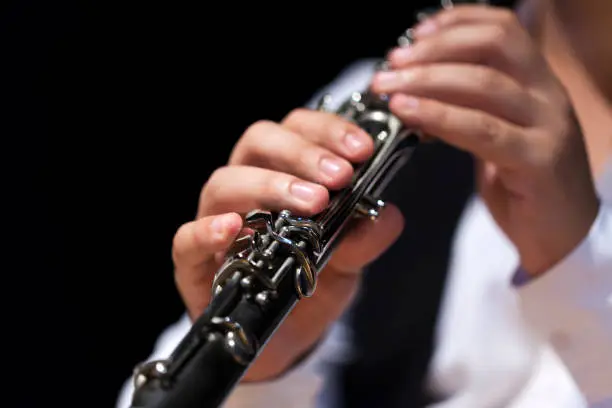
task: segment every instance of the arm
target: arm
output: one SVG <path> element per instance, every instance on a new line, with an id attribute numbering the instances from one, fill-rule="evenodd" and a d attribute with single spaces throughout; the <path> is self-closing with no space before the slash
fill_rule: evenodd
<path id="1" fill-rule="evenodd" d="M 322 344 L 318 349 L 284 376 L 273 381 L 261 383 L 249 383 L 239 385 L 225 403 L 224 408 L 260 407 L 283 406 L 299 408 L 315 407 L 315 400 L 319 391 L 323 377 L 318 368 L 330 348 L 327 344 Z M 167 357 L 190 329 L 191 323 L 188 316 L 184 315 L 180 320 L 166 329 L 158 338 L 153 352 L 146 361 Z M 134 389 L 131 377 L 124 384 L 119 395 L 116 408 L 129 408 Z"/>
<path id="2" fill-rule="evenodd" d="M 578 385 L 590 403 L 595 404 L 612 403 L 612 203 L 602 204 L 597 218 L 588 235 L 573 252 L 543 275 L 519 287 L 518 291 L 525 317 L 538 333 L 551 343 L 570 371 Z"/>
<path id="3" fill-rule="evenodd" d="M 186 314 L 185 314 L 175 323 L 166 328 L 158 338 L 155 344 L 153 352 L 147 359 L 147 361 L 155 360 L 164 358 L 168 356 L 188 332 L 191 326 L 191 322 Z M 124 383 L 117 400 L 116 408 L 130 408 L 131 400 L 134 390 L 132 378 L 130 376 Z"/>
<path id="4" fill-rule="evenodd" d="M 330 342 L 335 342 L 337 337 L 332 329 L 331 335 L 323 342 L 304 360 L 294 366 L 280 377 L 273 380 L 263 382 L 243 383 L 238 386 L 226 401 L 225 408 L 287 406 L 298 408 L 312 407 L 316 405 L 316 399 L 321 387 L 324 374 L 319 368 L 322 362 L 328 360 L 328 356 L 335 356 L 339 353 L 335 352 Z M 355 91 L 367 86 L 374 68 L 374 60 L 362 60 L 350 66 L 339 74 L 339 78 L 319 91 L 306 106 L 311 109 L 315 107 L 319 98 L 325 94 L 331 94 L 333 98 L 331 108 L 336 108 Z M 157 342 L 154 351 L 148 360 L 167 357 L 187 333 L 191 325 L 189 318 L 186 314 L 179 322 L 166 329 Z M 132 381 L 128 380 L 123 387 L 118 401 L 117 408 L 129 408 L 133 389 Z"/>

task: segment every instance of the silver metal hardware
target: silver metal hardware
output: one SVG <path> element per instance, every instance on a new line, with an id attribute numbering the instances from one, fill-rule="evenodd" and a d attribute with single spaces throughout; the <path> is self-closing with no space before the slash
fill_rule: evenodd
<path id="1" fill-rule="evenodd" d="M 369 218 L 373 221 L 377 219 L 380 215 L 380 211 L 385 207 L 385 202 L 379 199 L 375 199 L 369 196 L 364 196 L 357 206 L 358 213 Z"/>
<path id="2" fill-rule="evenodd" d="M 332 95 L 326 94 L 321 97 L 318 102 L 317 106 L 317 110 L 327 112 L 331 112 Z"/>
<path id="3" fill-rule="evenodd" d="M 225 334 L 225 346 L 229 349 L 230 353 L 238 363 L 247 364 L 255 354 L 255 345 L 253 341 L 239 323 L 234 321 L 228 317 L 213 317 L 211 320 L 212 326 L 220 329 L 219 331 Z"/>
<path id="4" fill-rule="evenodd" d="M 158 379 L 163 377 L 163 375 L 167 373 L 168 360 L 156 360 L 152 361 L 146 362 L 140 364 L 134 369 L 133 380 L 134 387 L 137 389 L 147 382 L 153 379 Z"/>
<path id="5" fill-rule="evenodd" d="M 413 44 L 414 42 L 414 38 L 413 29 L 409 28 L 398 38 L 397 42 L 400 47 L 408 46 Z"/>
<path id="6" fill-rule="evenodd" d="M 270 292 L 266 291 L 261 291 L 263 292 L 259 292 L 255 297 L 255 301 L 261 306 L 265 306 L 264 307 L 268 304 L 270 295 Z"/>
<path id="7" fill-rule="evenodd" d="M 318 274 L 325 267 L 348 224 L 356 217 L 366 217 L 376 221 L 386 205 L 380 198 L 397 171 L 409 160 L 416 143 L 422 137 L 414 129 L 406 129 L 388 108 L 388 95 L 375 95 L 367 89 L 354 93 L 333 110 L 331 95 L 323 95 L 317 109 L 333 113 L 354 123 L 368 133 L 374 141 L 375 150 L 371 158 L 357 167 L 350 187 L 334 193 L 327 209 L 311 218 L 298 217 L 288 211 L 275 214 L 260 210 L 253 211 L 245 216 L 244 225 L 254 233 L 236 240 L 226 255 L 226 260 L 214 277 L 212 287 L 212 300 L 208 308 L 194 323 L 190 331 L 166 360 L 158 360 L 140 364 L 134 371 L 134 408 L 168 408 L 177 406 L 195 408 L 203 406 L 201 399 L 206 399 L 204 405 L 218 407 L 274 333 L 299 300 L 313 295 L 316 289 Z M 437 8 L 428 9 L 417 15 L 417 20 L 422 21 L 441 9 L 451 8 L 460 3 L 489 3 L 482 0 L 463 1 L 439 0 Z M 412 45 L 415 40 L 412 29 L 407 29 L 397 40 L 399 46 Z M 389 63 L 383 59 L 376 66 L 376 70 L 389 70 Z M 177 387 L 176 382 L 185 381 Z"/>
<path id="8" fill-rule="evenodd" d="M 290 211 L 282 211 L 274 221 L 271 212 L 261 211 L 253 211 L 246 216 L 245 227 L 252 229 L 254 233 L 249 239 L 250 245 L 232 256 L 228 260 L 215 276 L 213 283 L 213 292 L 216 296 L 221 292 L 224 282 L 237 272 L 243 274 L 242 283 L 246 278 L 249 285 L 255 280 L 271 292 L 275 291 L 280 280 L 289 270 L 293 264 L 297 263 L 295 270 L 295 288 L 299 298 L 311 296 L 316 287 L 316 272 L 313 256 L 307 255 L 306 247 L 315 254 L 320 250 L 320 238 L 321 232 L 317 224 L 311 220 L 291 216 Z M 282 265 L 278 268 L 274 268 L 275 256 L 279 250 L 283 250 L 290 255 L 286 260 L 287 266 Z"/>

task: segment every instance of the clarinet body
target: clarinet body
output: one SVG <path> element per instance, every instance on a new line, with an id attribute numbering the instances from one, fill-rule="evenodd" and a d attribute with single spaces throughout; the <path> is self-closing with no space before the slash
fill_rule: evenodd
<path id="1" fill-rule="evenodd" d="M 167 359 L 147 362 L 135 368 L 132 408 L 213 408 L 221 406 L 297 302 L 312 295 L 316 288 L 318 274 L 325 266 L 335 248 L 356 218 L 376 219 L 385 205 L 381 198 L 387 185 L 396 173 L 410 158 L 420 139 L 417 132 L 403 127 L 400 121 L 387 109 L 387 96 L 373 94 L 367 91 L 356 92 L 334 112 L 363 128 L 375 141 L 375 152 L 369 160 L 356 168 L 354 177 L 350 186 L 333 194 L 327 209 L 314 217 L 303 218 L 282 210 L 279 214 L 256 210 L 246 215 L 244 226 L 253 230 L 254 234 L 237 239 L 214 279 L 211 302 L 173 352 Z M 411 31 L 407 30 L 398 42 L 402 45 L 412 42 Z M 328 110 L 329 95 L 322 99 L 319 109 Z M 453 1 L 441 0 L 441 7 L 453 7 Z M 423 18 L 430 13 L 437 11 L 438 7 L 416 17 Z M 385 68 L 385 63 L 381 62 L 380 70 Z"/>
<path id="2" fill-rule="evenodd" d="M 226 260 L 214 278 L 211 303 L 168 359 L 163 361 L 151 361 L 139 367 L 134 379 L 136 388 L 132 407 L 156 407 L 191 408 L 218 407 L 238 382 L 278 327 L 300 299 L 311 296 L 316 288 L 318 273 L 326 264 L 343 235 L 349 229 L 353 219 L 361 217 L 376 218 L 385 204 L 380 198 L 386 185 L 395 173 L 409 158 L 418 141 L 416 134 L 402 127 L 401 122 L 386 109 L 386 97 L 365 93 L 355 93 L 337 112 L 365 129 L 375 140 L 375 153 L 371 159 L 356 169 L 352 185 L 334 194 L 326 211 L 308 219 L 295 216 L 286 210 L 277 214 L 256 210 L 245 216 L 245 226 L 255 232 L 236 240 Z M 325 103 L 319 108 L 325 109 Z"/>

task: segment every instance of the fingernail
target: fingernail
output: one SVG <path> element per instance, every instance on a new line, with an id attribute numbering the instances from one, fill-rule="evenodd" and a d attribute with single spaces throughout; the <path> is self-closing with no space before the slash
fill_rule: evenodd
<path id="1" fill-rule="evenodd" d="M 367 141 L 363 138 L 367 137 L 362 135 L 357 135 L 353 133 L 347 133 L 344 138 L 344 143 L 351 152 L 360 152 L 365 148 Z"/>
<path id="2" fill-rule="evenodd" d="M 298 182 L 293 182 L 290 186 L 290 191 L 292 195 L 300 200 L 309 202 L 313 200 L 316 196 L 315 186 L 309 183 L 297 181 Z"/>
<path id="3" fill-rule="evenodd" d="M 323 173 L 330 177 L 335 177 L 341 172 L 342 168 L 342 163 L 338 160 L 331 158 L 323 158 L 320 162 L 320 167 Z"/>
<path id="4" fill-rule="evenodd" d="M 225 214 L 219 215 L 214 218 L 211 223 L 211 229 L 215 232 L 223 236 L 234 233 L 234 230 L 241 228 L 241 222 L 236 218 L 235 214 L 229 213 Z"/>
<path id="5" fill-rule="evenodd" d="M 428 19 L 419 24 L 414 30 L 415 37 L 416 36 L 425 36 L 429 35 L 433 33 L 437 30 L 437 25 L 430 19 Z"/>
<path id="6" fill-rule="evenodd" d="M 414 97 L 403 94 L 398 94 L 394 96 L 394 102 L 398 108 L 402 109 L 403 110 L 412 110 L 418 107 L 419 103 L 418 99 Z"/>
<path id="7" fill-rule="evenodd" d="M 402 65 L 410 61 L 413 54 L 413 46 L 406 46 L 404 47 L 397 48 L 390 54 L 390 59 L 393 65 L 397 66 L 398 65 Z"/>
<path id="8" fill-rule="evenodd" d="M 227 216 L 221 215 L 219 215 L 213 219 L 210 225 L 211 229 L 216 235 L 220 236 L 224 236 L 226 232 L 227 228 Z"/>
<path id="9" fill-rule="evenodd" d="M 387 89 L 393 86 L 397 83 L 397 73 L 393 71 L 383 71 L 376 74 L 374 81 L 378 87 Z"/>

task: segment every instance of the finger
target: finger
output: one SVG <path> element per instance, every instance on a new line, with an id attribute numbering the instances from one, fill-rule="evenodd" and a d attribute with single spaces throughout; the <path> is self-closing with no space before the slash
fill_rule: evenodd
<path id="1" fill-rule="evenodd" d="M 215 253 L 227 250 L 230 246 L 242 228 L 242 219 L 240 215 L 236 213 L 225 213 L 227 214 L 216 215 L 200 218 L 182 225 L 177 231 L 173 240 L 173 258 L 176 268 L 183 270 L 188 269 L 198 268 L 214 258 Z"/>
<path id="2" fill-rule="evenodd" d="M 173 245 L 173 259 L 175 267 L 175 281 L 191 318 L 195 319 L 206 307 L 210 299 L 213 278 L 218 266 L 213 255 L 219 251 L 225 251 L 229 248 L 242 226 L 242 220 L 239 214 L 233 213 L 225 214 L 206 217 L 182 225 L 175 235 Z"/>
<path id="3" fill-rule="evenodd" d="M 349 160 L 356 163 L 361 162 L 369 158 L 373 151 L 374 145 L 372 138 L 364 131 L 356 125 L 340 117 L 336 114 L 303 109 L 298 109 L 291 112 L 282 122 L 284 126 L 316 143 Z"/>
<path id="4" fill-rule="evenodd" d="M 404 223 L 403 216 L 397 207 L 393 205 L 389 205 L 382 210 L 378 219 L 374 221 L 368 220 L 362 220 L 348 233 L 334 253 L 328 264 L 335 271 L 343 273 L 354 273 L 358 271 L 381 255 L 385 250 L 395 242 L 401 233 Z"/>
<path id="5" fill-rule="evenodd" d="M 391 94 L 399 92 L 473 109 L 482 110 L 521 125 L 526 125 L 532 122 L 535 109 L 536 101 L 527 90 L 510 77 L 498 71 L 485 66 L 462 64 L 444 64 L 420 65 L 394 71 L 389 71 L 377 73 L 372 82 L 372 88 L 376 93 Z"/>
<path id="6" fill-rule="evenodd" d="M 434 14 L 416 25 L 413 31 L 414 38 L 419 40 L 437 33 L 443 30 L 462 25 L 480 23 L 504 26 L 521 25 L 517 15 L 512 9 L 479 4 L 464 4 L 455 6 L 449 9 L 444 9 Z"/>
<path id="7" fill-rule="evenodd" d="M 531 85 L 537 85 L 546 78 L 548 73 L 544 59 L 536 50 L 527 34 L 514 27 L 507 27 L 491 24 L 474 24 L 454 27 L 441 31 L 437 34 L 425 38 L 408 47 L 397 48 L 390 53 L 389 58 L 390 65 L 394 69 L 402 68 L 418 64 L 445 63 L 460 63 L 486 65 L 503 72 L 524 84 Z"/>
<path id="8" fill-rule="evenodd" d="M 218 169 L 211 175 L 201 194 L 199 216 L 233 211 L 239 213 L 246 213 L 254 209 L 277 211 L 287 209 L 300 215 L 307 216 L 315 214 L 323 210 L 327 205 L 329 198 L 328 190 L 321 185 L 309 182 L 288 174 L 260 168 L 245 166 L 226 166 Z"/>
<path id="9" fill-rule="evenodd" d="M 525 130 L 508 122 L 484 112 L 447 104 L 434 100 L 411 97 L 403 94 L 395 94 L 390 101 L 390 108 L 403 122 L 406 126 L 418 128 L 425 133 L 430 134 L 456 147 L 470 152 L 482 159 L 492 161 L 501 166 L 512 167 L 521 166 L 521 161 L 528 152 L 523 134 Z"/>
<path id="10" fill-rule="evenodd" d="M 238 142 L 228 163 L 266 168 L 294 175 L 303 179 L 324 185 L 331 189 L 338 189 L 349 183 L 353 174 L 353 168 L 347 160 L 321 146 L 316 144 L 297 133 L 271 122 L 262 121 L 251 127 Z"/>
<path id="11" fill-rule="evenodd" d="M 507 219 L 504 215 L 511 211 L 508 204 L 512 202 L 508 198 L 509 193 L 507 186 L 508 183 L 504 183 L 499 174 L 499 167 L 493 163 L 488 161 L 476 160 L 475 164 L 476 170 L 476 180 L 479 193 L 488 205 L 492 214 L 496 219 L 501 220 Z M 512 227 L 508 225 L 500 225 L 503 229 Z"/>

